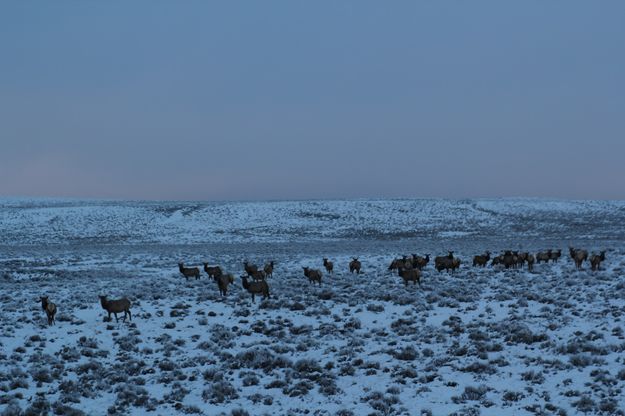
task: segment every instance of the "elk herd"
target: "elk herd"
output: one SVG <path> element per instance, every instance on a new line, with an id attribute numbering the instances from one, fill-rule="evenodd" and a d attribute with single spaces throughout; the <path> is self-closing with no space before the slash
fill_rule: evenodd
<path id="1" fill-rule="evenodd" d="M 472 267 L 487 267 L 490 261 L 490 267 L 501 267 L 507 269 L 521 269 L 526 265 L 528 271 L 532 271 L 535 263 L 557 263 L 563 251 L 551 249 L 534 254 L 527 252 L 507 250 L 500 254 L 492 257 L 489 251 L 473 256 Z M 251 296 L 254 303 L 256 295 L 260 296 L 264 299 L 270 298 L 270 290 L 267 278 L 272 278 L 275 264 L 272 260 L 261 268 L 246 261 L 242 263 L 245 273 L 240 276 L 242 286 Z M 410 282 L 420 286 L 423 270 L 430 261 L 430 253 L 423 256 L 412 254 L 393 259 L 388 267 L 389 272 L 395 271 L 407 287 Z M 602 262 L 606 259 L 605 251 L 590 255 L 587 250 L 569 247 L 569 254 L 574 263 L 577 270 L 581 270 L 585 261 L 589 262 L 593 271 L 599 270 Z M 203 270 L 209 278 L 214 280 L 222 297 L 227 296 L 228 286 L 234 283 L 235 279 L 233 274 L 224 272 L 220 266 L 211 266 L 207 263 L 203 263 Z M 130 310 L 131 304 L 127 297 L 111 301 L 105 296 L 100 296 L 101 307 L 107 312 L 109 321 L 112 313 L 118 321 L 118 313 L 124 313 L 123 321 L 133 319 Z M 447 255 L 434 257 L 434 268 L 439 272 L 445 271 L 452 272 L 460 268 L 462 261 L 454 255 L 454 251 L 449 251 Z M 57 306 L 45 297 L 41 297 L 40 302 L 48 320 L 48 325 L 54 325 Z M 323 274 L 321 270 L 309 267 L 303 267 L 303 275 L 312 284 L 317 284 L 321 286 Z M 178 265 L 179 271 L 186 280 L 190 278 L 200 279 L 201 272 L 199 267 L 186 267 L 181 261 Z M 349 273 L 362 274 L 362 262 L 355 256 L 348 264 Z M 334 274 L 334 263 L 327 258 L 323 258 L 323 266 L 327 274 Z"/>

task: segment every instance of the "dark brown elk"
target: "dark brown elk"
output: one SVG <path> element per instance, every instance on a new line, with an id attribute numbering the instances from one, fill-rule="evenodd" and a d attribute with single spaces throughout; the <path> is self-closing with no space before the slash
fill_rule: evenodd
<path id="1" fill-rule="evenodd" d="M 446 258 L 442 258 L 437 264 L 436 262 L 435 268 L 440 272 L 443 270 L 450 271 L 454 271 L 460 267 L 461 263 L 460 259 L 456 258 L 450 259 Z"/>
<path id="2" fill-rule="evenodd" d="M 214 278 L 218 286 L 219 292 L 222 297 L 227 296 L 227 293 L 228 285 L 234 283 L 234 276 L 231 274 L 220 274 Z"/>
<path id="3" fill-rule="evenodd" d="M 326 258 L 323 258 L 323 264 L 326 270 L 329 274 L 333 274 L 333 263 Z"/>
<path id="4" fill-rule="evenodd" d="M 258 267 L 255 265 L 251 264 L 246 261 L 242 264 L 244 264 L 244 267 L 246 274 L 247 272 L 248 276 L 252 276 L 254 273 L 258 271 Z"/>
<path id="5" fill-rule="evenodd" d="M 550 250 L 551 252 L 550 256 L 550 260 L 557 263 L 559 258 L 561 257 L 562 251 L 563 250 L 560 249 L 556 250 Z"/>
<path id="6" fill-rule="evenodd" d="M 180 272 L 187 280 L 191 277 L 195 277 L 197 281 L 200 277 L 200 272 L 199 268 L 195 267 L 190 268 L 186 268 L 182 262 L 178 263 Z"/>
<path id="7" fill-rule="evenodd" d="M 582 270 L 582 266 L 584 261 L 588 260 L 588 253 L 586 250 L 580 249 L 578 250 L 571 247 L 570 250 L 570 254 L 574 261 L 576 266 L 577 270 Z"/>
<path id="8" fill-rule="evenodd" d="M 481 255 L 478 255 L 474 256 L 473 261 L 473 266 L 476 267 L 476 266 L 485 267 L 490 259 L 490 253 L 489 251 L 485 251 L 485 253 Z"/>
<path id="9" fill-rule="evenodd" d="M 404 267 L 405 264 L 407 260 L 407 257 L 405 256 L 404 255 L 402 259 L 398 258 L 393 259 L 391 263 L 388 268 L 389 271 L 396 270 L 400 268 L 400 267 Z"/>
<path id="10" fill-rule="evenodd" d="M 46 296 L 44 297 L 40 297 L 41 304 L 42 308 L 46 314 L 47 315 L 48 323 L 49 326 L 54 324 L 55 322 L 55 316 L 57 309 L 55 304 L 48 301 L 48 297 Z"/>
<path id="11" fill-rule="evenodd" d="M 550 249 L 545 252 L 540 252 L 536 254 L 536 261 L 539 265 L 542 262 L 548 263 L 552 258 L 552 250 Z"/>
<path id="12" fill-rule="evenodd" d="M 272 277 L 274 266 L 274 261 L 270 261 L 269 263 L 265 264 L 263 271 L 267 277 Z"/>
<path id="13" fill-rule="evenodd" d="M 426 254 L 425 257 L 423 257 L 413 254 L 412 261 L 412 267 L 421 270 L 429 263 L 430 258 L 430 254 Z"/>
<path id="14" fill-rule="evenodd" d="M 535 258 L 533 254 L 528 254 L 526 261 L 527 262 L 528 270 L 529 271 L 533 271 L 533 267 L 535 260 Z"/>
<path id="15" fill-rule="evenodd" d="M 449 251 L 447 256 L 437 256 L 434 261 L 436 270 L 440 272 L 443 270 L 450 271 L 448 270 L 453 270 L 454 262 L 453 251 Z"/>
<path id="16" fill-rule="evenodd" d="M 493 267 L 497 265 L 503 264 L 503 255 L 499 255 L 494 257 L 491 262 L 491 266 Z"/>
<path id="17" fill-rule="evenodd" d="M 357 259 L 359 258 L 353 258 L 351 262 L 350 260 L 349 267 L 350 273 L 353 273 L 354 271 L 358 274 L 362 273 L 361 272 L 361 262 Z"/>
<path id="18" fill-rule="evenodd" d="M 458 269 L 461 265 L 461 260 L 458 258 L 454 258 L 452 261 L 452 272 Z"/>
<path id="19" fill-rule="evenodd" d="M 263 300 L 266 298 L 270 298 L 269 287 L 266 281 L 264 280 L 256 282 L 248 282 L 248 276 L 241 276 L 242 284 L 243 288 L 249 292 L 252 296 L 253 303 L 255 300 L 255 295 L 262 295 Z"/>
<path id="20" fill-rule="evenodd" d="M 517 261 L 517 257 L 513 252 L 508 250 L 504 252 L 502 260 L 502 263 L 506 269 L 512 268 L 516 268 Z"/>
<path id="21" fill-rule="evenodd" d="M 208 263 L 204 263 L 204 270 L 210 278 L 213 278 L 214 280 L 218 277 L 222 275 L 223 273 L 222 269 L 218 266 L 208 266 Z"/>
<path id="22" fill-rule="evenodd" d="M 522 269 L 524 264 L 525 264 L 529 255 L 529 253 L 527 252 L 515 252 L 516 260 L 516 267 Z"/>
<path id="23" fill-rule="evenodd" d="M 310 280 L 308 281 L 312 283 L 317 282 L 321 286 L 322 272 L 316 269 L 311 269 L 307 267 L 303 267 L 303 271 L 305 276 Z"/>
<path id="24" fill-rule="evenodd" d="M 418 269 L 409 269 L 399 268 L 398 271 L 399 276 L 403 279 L 405 285 L 407 286 L 408 282 L 412 281 L 414 285 L 419 284 L 420 287 L 421 283 L 420 284 L 421 277 L 421 271 Z"/>
<path id="25" fill-rule="evenodd" d="M 99 296 L 102 308 L 108 312 L 108 319 L 110 320 L 112 312 L 116 318 L 116 322 L 118 322 L 118 318 L 117 313 L 124 312 L 124 316 L 123 321 L 125 322 L 127 315 L 130 321 L 132 320 L 131 315 L 130 308 L 131 304 L 129 300 L 126 298 L 115 300 L 107 300 L 107 296 Z"/>
<path id="26" fill-rule="evenodd" d="M 264 281 L 266 277 L 266 273 L 262 270 L 256 270 L 249 276 L 255 281 Z"/>
<path id="27" fill-rule="evenodd" d="M 591 268 L 594 272 L 600 269 L 601 264 L 605 259 L 605 251 L 601 251 L 599 255 L 595 254 L 593 254 L 590 258 Z"/>

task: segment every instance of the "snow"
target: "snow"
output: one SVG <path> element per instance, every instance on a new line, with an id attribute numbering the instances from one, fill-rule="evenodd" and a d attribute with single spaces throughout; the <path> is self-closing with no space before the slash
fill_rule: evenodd
<path id="1" fill-rule="evenodd" d="M 50 413 L 69 414 L 72 407 L 88 414 L 227 414 L 241 408 L 251 414 L 348 414 L 449 414 L 518 415 L 556 412 L 609 414 L 625 408 L 624 328 L 625 204 L 619 201 L 558 201 L 535 199 L 472 200 L 379 200 L 248 202 L 153 202 L 5 199 L 0 204 L 0 412 L 51 407 Z M 386 268 L 394 256 L 411 253 L 440 255 L 451 249 L 464 261 L 456 273 L 437 273 L 430 264 L 424 269 L 422 286 L 407 286 Z M 536 265 L 534 271 L 470 267 L 472 256 L 487 250 L 521 249 L 535 252 L 549 247 L 564 249 L 558 263 Z M 260 263 L 276 260 L 275 277 L 268 279 L 272 298 L 254 303 L 241 286 L 242 260 Z M 202 272 L 202 279 L 186 281 L 176 269 L 182 259 L 186 265 L 218 264 L 236 276 L 226 298 L 220 298 L 215 283 Z M 607 259 L 600 271 L 576 270 L 566 254 L 569 243 L 592 251 L 607 249 Z M 101 293 L 113 298 L 127 296 L 132 303 L 133 322 L 106 322 L 98 298 Z M 38 300 L 45 293 L 58 307 L 56 325 L 49 327 Z M 317 267 L 325 273 L 321 287 L 309 284 L 300 267 Z M 350 274 L 346 264 L 356 255 L 363 262 L 363 275 Z M 334 276 L 324 272 L 321 257 L 329 257 L 335 264 Z"/>

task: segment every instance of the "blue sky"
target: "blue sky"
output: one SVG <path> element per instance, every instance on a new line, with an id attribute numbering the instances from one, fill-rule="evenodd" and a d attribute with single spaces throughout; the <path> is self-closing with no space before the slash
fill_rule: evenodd
<path id="1" fill-rule="evenodd" d="M 148 199 L 262 199 L 379 197 L 473 197 L 522 196 L 625 199 L 625 40 L 625 1 L 427 2 L 293 2 L 156 2 L 31 2 L 11 1 L 0 4 L 0 195 L 57 196 Z"/>

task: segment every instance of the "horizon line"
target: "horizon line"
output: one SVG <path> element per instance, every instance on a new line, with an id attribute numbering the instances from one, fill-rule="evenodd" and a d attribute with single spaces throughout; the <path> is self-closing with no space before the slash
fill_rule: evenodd
<path id="1" fill-rule="evenodd" d="M 61 196 L 26 196 L 0 195 L 0 201 L 17 200 L 50 201 L 117 202 L 126 202 L 149 203 L 163 202 L 180 203 L 250 203 L 259 202 L 263 203 L 276 202 L 346 201 L 389 200 L 446 200 L 451 201 L 474 200 L 532 200 L 576 202 L 587 201 L 616 202 L 625 202 L 625 199 L 593 198 L 578 198 L 535 196 L 498 196 L 452 197 L 414 196 L 401 196 L 387 197 L 379 196 L 357 197 L 336 197 L 284 198 L 248 199 L 201 199 L 139 198 L 83 197 Z"/>

